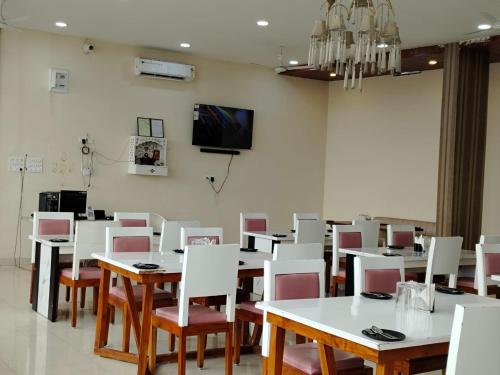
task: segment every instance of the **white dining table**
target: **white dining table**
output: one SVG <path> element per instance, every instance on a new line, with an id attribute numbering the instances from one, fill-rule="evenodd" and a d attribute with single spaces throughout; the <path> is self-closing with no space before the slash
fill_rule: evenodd
<path id="1" fill-rule="evenodd" d="M 402 256 L 404 260 L 405 270 L 418 270 L 426 268 L 428 259 L 429 251 L 415 252 L 413 248 L 395 249 L 389 249 L 385 247 L 364 247 L 362 248 L 340 248 L 338 253 L 346 255 L 346 275 L 345 296 L 352 296 L 354 293 L 354 268 L 353 261 L 354 257 L 381 257 Z M 476 255 L 475 251 L 466 250 L 462 250 L 460 261 L 460 266 L 474 266 L 476 263 Z M 391 254 L 388 256 L 383 254 Z"/>
<path id="2" fill-rule="evenodd" d="M 413 359 L 438 356 L 443 356 L 447 354 L 455 308 L 456 304 L 472 304 L 483 303 L 500 304 L 499 300 L 470 294 L 456 295 L 436 293 L 435 308 L 434 313 L 419 311 L 405 312 L 397 306 L 394 298 L 390 300 L 374 300 L 360 296 L 262 302 L 257 303 L 257 308 L 265 311 L 267 320 L 271 325 L 271 337 L 263 345 L 270 343 L 268 365 L 268 375 L 281 374 L 281 370 L 283 354 L 282 347 L 285 329 L 318 341 L 320 349 L 339 348 L 377 364 L 377 374 L 393 374 L 393 370 L 401 370 L 404 374 L 404 363 Z M 374 325 L 384 329 L 389 329 L 404 333 L 406 337 L 403 341 L 395 342 L 378 341 L 363 334 L 362 330 L 369 328 Z"/>
<path id="3" fill-rule="evenodd" d="M 248 247 L 251 248 L 257 249 L 260 251 L 271 253 L 273 252 L 275 244 L 284 243 L 290 243 L 295 241 L 295 233 L 288 230 L 281 231 L 244 231 L 242 235 L 248 237 Z M 332 239 L 331 234 L 327 233 L 325 236 L 325 245 L 330 245 L 331 247 Z"/>

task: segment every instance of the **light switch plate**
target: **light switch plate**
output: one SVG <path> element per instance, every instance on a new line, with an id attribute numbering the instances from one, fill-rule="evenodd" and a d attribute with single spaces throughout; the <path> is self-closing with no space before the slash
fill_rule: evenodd
<path id="1" fill-rule="evenodd" d="M 28 157 L 26 163 L 27 172 L 32 173 L 42 173 L 43 171 L 43 159 L 40 157 Z"/>
<path id="2" fill-rule="evenodd" d="M 8 161 L 8 171 L 13 172 L 19 172 L 23 167 L 24 169 L 24 157 L 20 156 L 9 156 Z"/>

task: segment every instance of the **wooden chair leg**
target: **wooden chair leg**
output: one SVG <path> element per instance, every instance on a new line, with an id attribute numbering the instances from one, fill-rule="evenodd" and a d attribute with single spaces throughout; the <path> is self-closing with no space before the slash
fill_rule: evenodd
<path id="1" fill-rule="evenodd" d="M 156 349 L 157 343 L 157 328 L 152 326 L 151 329 L 149 348 L 149 368 L 150 372 L 154 374 L 154 373 L 156 369 L 156 355 L 157 347 Z"/>
<path id="2" fill-rule="evenodd" d="M 168 351 L 172 353 L 173 352 L 175 351 L 175 338 L 176 338 L 174 334 L 170 333 L 169 334 L 169 340 L 168 347 Z"/>
<path id="3" fill-rule="evenodd" d="M 233 336 L 232 338 L 233 331 L 233 327 L 231 326 L 229 330 L 226 332 L 225 341 L 225 375 L 232 375 L 232 348 Z"/>
<path id="4" fill-rule="evenodd" d="M 241 343 L 242 331 L 242 327 L 241 320 L 237 319 L 235 319 L 234 326 L 234 349 L 233 358 L 234 364 L 238 365 L 240 362 L 240 351 Z"/>
<path id="5" fill-rule="evenodd" d="M 111 324 L 114 324 L 115 322 L 115 307 L 111 305 L 109 307 L 109 319 L 108 319 Z"/>
<path id="6" fill-rule="evenodd" d="M 68 302 L 70 301 L 70 291 L 71 293 L 70 287 L 66 286 L 66 288 L 65 301 Z"/>
<path id="7" fill-rule="evenodd" d="M 106 313 L 108 316 L 108 318 L 106 320 L 106 324 L 104 330 L 104 345 L 107 345 L 107 341 L 109 336 L 109 331 L 110 317 L 110 313 L 111 307 L 112 306 L 108 305 L 104 308 L 106 309 Z"/>
<path id="8" fill-rule="evenodd" d="M 75 286 L 72 287 L 74 288 L 70 288 L 71 292 L 71 325 L 72 327 L 76 327 L 77 315 L 77 304 L 78 288 Z"/>
<path id="9" fill-rule="evenodd" d="M 80 291 L 81 296 L 80 299 L 80 308 L 83 309 L 85 308 L 86 290 L 85 286 L 84 288 L 83 286 Z"/>
<path id="10" fill-rule="evenodd" d="M 123 327 L 122 328 L 122 350 L 125 352 L 129 352 L 130 344 L 130 334 L 131 322 L 127 305 L 125 305 L 122 312 L 123 316 L 122 323 Z"/>
<path id="11" fill-rule="evenodd" d="M 254 324 L 254 326 L 252 334 L 250 341 L 250 345 L 252 346 L 256 346 L 259 345 L 262 333 L 262 326 L 257 324 Z"/>
<path id="12" fill-rule="evenodd" d="M 99 294 L 99 287 L 93 287 L 93 314 L 96 315 L 97 315 L 98 302 Z"/>
<path id="13" fill-rule="evenodd" d="M 182 329 L 179 337 L 178 350 L 178 375 L 185 375 L 186 369 L 186 337 Z"/>
<path id="14" fill-rule="evenodd" d="M 198 369 L 202 369 L 204 365 L 205 350 L 206 346 L 206 341 L 207 337 L 206 335 L 202 335 L 197 337 L 197 363 Z"/>
<path id="15" fill-rule="evenodd" d="M 337 297 L 338 291 L 338 286 L 336 282 L 334 281 L 333 281 L 330 291 L 331 296 L 336 297 Z"/>

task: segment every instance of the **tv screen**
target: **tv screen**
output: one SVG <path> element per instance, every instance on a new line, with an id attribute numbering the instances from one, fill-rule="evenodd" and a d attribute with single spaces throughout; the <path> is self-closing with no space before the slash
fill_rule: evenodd
<path id="1" fill-rule="evenodd" d="M 200 146 L 236 149 L 251 149 L 252 145 L 253 116 L 255 111 L 251 110 L 202 104 L 196 104 L 194 110 L 194 116 L 192 144 Z"/>

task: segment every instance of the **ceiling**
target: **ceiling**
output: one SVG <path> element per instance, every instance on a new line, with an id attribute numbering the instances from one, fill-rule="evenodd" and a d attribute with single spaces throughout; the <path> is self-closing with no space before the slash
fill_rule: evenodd
<path id="1" fill-rule="evenodd" d="M 128 44 L 172 50 L 180 50 L 211 58 L 247 63 L 254 63 L 270 66 L 280 65 L 277 58 L 280 44 L 285 46 L 285 64 L 292 58 L 302 63 L 307 59 L 309 34 L 314 20 L 320 17 L 322 0 L 102 0 L 7 0 L 3 13 L 7 19 L 25 16 L 29 17 L 15 25 L 19 27 Z M 463 35 L 476 29 L 477 25 L 486 22 L 479 12 L 488 12 L 500 18 L 500 0 L 392 0 L 399 21 L 403 48 L 412 48 L 468 39 Z M 61 19 L 69 25 L 66 29 L 58 29 L 53 23 Z M 268 20 L 271 24 L 265 28 L 258 27 L 255 22 L 260 19 Z M 179 47 L 179 42 L 188 42 L 192 45 L 188 51 Z"/>

